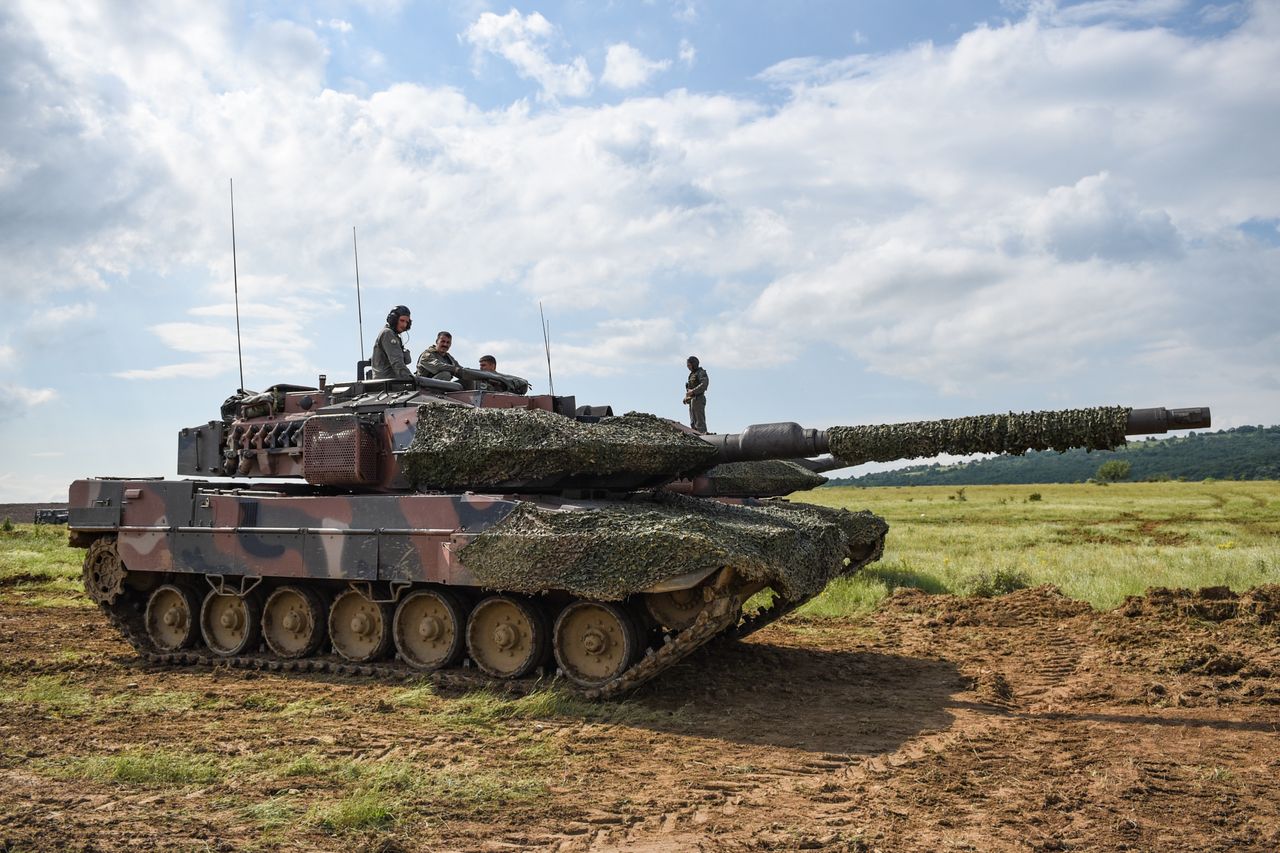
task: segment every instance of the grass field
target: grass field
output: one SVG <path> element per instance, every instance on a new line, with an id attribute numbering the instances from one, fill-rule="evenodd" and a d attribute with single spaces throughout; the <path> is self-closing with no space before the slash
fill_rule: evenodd
<path id="1" fill-rule="evenodd" d="M 1247 588 L 1280 581 L 1280 482 L 826 489 L 799 495 L 810 502 L 880 512 L 892 526 L 883 560 L 838 583 L 800 612 L 741 643 L 714 644 L 621 702 L 589 703 L 550 684 L 527 695 L 324 675 L 155 667 L 136 662 L 79 588 L 82 551 L 67 547 L 65 526 L 0 528 L 0 850 L 67 849 L 88 839 L 96 849 L 371 850 L 589 849 L 649 840 L 648 849 L 1025 849 L 1025 836 L 1050 830 L 1089 849 L 1175 849 L 1160 832 L 1174 819 L 1184 847 L 1201 849 L 1231 826 L 1237 849 L 1275 849 L 1275 708 L 1280 706 L 1279 622 L 1216 625 L 1191 617 L 1172 630 L 1161 615 L 1099 614 L 1038 590 L 993 602 L 905 596 L 874 608 L 898 586 L 982 596 L 1048 583 L 1103 610 L 1150 586 Z"/>
<path id="2" fill-rule="evenodd" d="M 818 489 L 796 498 L 829 506 L 872 510 L 889 520 L 890 532 L 884 557 L 854 578 L 839 580 L 801 612 L 815 616 L 851 615 L 870 608 L 896 587 L 917 587 L 933 593 L 990 594 L 1038 584 L 1054 584 L 1069 596 L 1106 610 L 1152 586 L 1194 588 L 1221 585 L 1240 591 L 1263 583 L 1280 583 L 1280 481 L 1206 483 L 1123 483 L 1106 486 L 1086 485 L 860 488 Z"/>
<path id="3" fill-rule="evenodd" d="M 1069 595 L 1106 610 L 1152 586 L 1195 588 L 1222 585 L 1240 591 L 1263 583 L 1280 583 L 1280 481 L 1204 483 L 1124 483 L 1107 486 L 1076 485 L 866 488 L 830 488 L 799 494 L 796 499 L 829 506 L 871 510 L 887 518 L 891 528 L 884 558 L 853 578 L 839 580 L 800 613 L 817 617 L 855 616 L 870 609 L 896 587 L 917 587 L 929 592 L 988 595 L 1041 584 L 1053 584 Z M 65 527 L 19 524 L 10 532 L 0 532 L 0 598 L 53 607 L 90 607 L 79 590 L 81 551 L 65 546 Z"/>

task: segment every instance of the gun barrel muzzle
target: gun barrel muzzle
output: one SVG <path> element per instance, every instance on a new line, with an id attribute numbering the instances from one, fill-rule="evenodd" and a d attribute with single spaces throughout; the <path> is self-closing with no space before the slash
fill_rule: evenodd
<path id="1" fill-rule="evenodd" d="M 1138 435 L 1164 433 L 1173 430 L 1207 428 L 1211 426 L 1211 416 L 1209 407 L 1197 407 L 1168 409 L 1163 407 L 1131 409 L 1126 428 L 1126 435 Z"/>

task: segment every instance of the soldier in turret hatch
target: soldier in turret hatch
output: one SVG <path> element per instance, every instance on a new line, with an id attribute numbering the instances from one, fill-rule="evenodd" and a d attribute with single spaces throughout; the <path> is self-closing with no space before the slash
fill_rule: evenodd
<path id="1" fill-rule="evenodd" d="M 690 372 L 686 385 L 686 393 L 683 402 L 689 406 L 691 428 L 700 433 L 708 433 L 706 422 L 705 409 L 706 404 L 705 393 L 709 385 L 709 379 L 706 370 L 701 368 L 699 360 L 696 356 L 690 356 L 687 360 L 687 366 Z"/>
<path id="2" fill-rule="evenodd" d="M 376 338 L 371 357 L 371 364 L 374 379 L 413 379 L 413 373 L 409 370 L 410 357 L 403 344 L 401 334 L 410 330 L 412 322 L 410 311 L 405 305 L 397 305 L 387 314 L 386 325 Z"/>
<path id="3" fill-rule="evenodd" d="M 452 334 L 447 331 L 440 331 L 437 335 L 436 342 L 421 353 L 417 365 L 417 374 L 425 377 L 447 380 L 454 379 L 453 368 L 458 367 L 458 362 L 449 352 L 452 342 Z"/>

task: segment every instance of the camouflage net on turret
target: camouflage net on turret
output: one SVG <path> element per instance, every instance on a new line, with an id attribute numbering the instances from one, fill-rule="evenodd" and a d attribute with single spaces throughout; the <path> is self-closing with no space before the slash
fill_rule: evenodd
<path id="1" fill-rule="evenodd" d="M 704 474 L 711 482 L 710 495 L 757 496 L 783 495 L 815 488 L 827 482 L 827 478 L 793 462 L 782 460 L 765 460 L 726 463 L 715 466 Z"/>
<path id="2" fill-rule="evenodd" d="M 420 407 L 415 439 L 401 457 L 403 471 L 415 487 L 433 489 L 478 488 L 515 481 L 530 481 L 559 476 L 627 474 L 671 479 L 708 464 L 717 452 L 711 445 L 654 415 L 635 413 L 601 419 L 598 423 L 586 423 L 542 410 L 479 408 L 430 403 Z"/>
<path id="3" fill-rule="evenodd" d="M 1054 411 L 985 415 L 943 420 L 869 426 L 837 426 L 827 430 L 831 453 L 853 464 L 874 461 L 891 461 L 936 456 L 940 454 L 1005 453 L 1020 455 L 1030 450 L 1066 450 L 1076 448 L 1107 450 L 1123 445 L 1130 409 L 1121 406 Z"/>
<path id="4" fill-rule="evenodd" d="M 617 600 L 673 577 L 730 566 L 749 579 L 765 580 L 786 599 L 797 600 L 817 593 L 847 568 L 844 559 L 852 554 L 865 562 L 878 557 L 888 528 L 884 520 L 873 514 L 771 500 L 747 507 L 659 492 L 623 502 L 586 502 L 565 510 L 547 510 L 526 502 L 459 552 L 463 564 L 484 587 L 530 593 L 554 589 L 597 600 Z"/>

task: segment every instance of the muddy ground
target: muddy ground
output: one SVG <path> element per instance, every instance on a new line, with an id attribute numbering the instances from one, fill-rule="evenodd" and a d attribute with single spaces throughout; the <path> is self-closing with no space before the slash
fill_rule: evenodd
<path id="1" fill-rule="evenodd" d="M 1155 592 L 1102 615 L 1045 587 L 993 599 L 960 599 L 902 590 L 861 621 L 784 621 L 742 642 L 713 645 L 611 711 L 620 722 L 570 703 L 541 715 L 466 717 L 475 697 L 329 676 L 158 669 L 138 665 L 94 610 L 0 605 L 0 658 L 6 694 L 0 709 L 0 850 L 610 850 L 1278 850 L 1280 838 L 1280 586 L 1245 594 Z M 386 787 L 399 804 L 394 814 L 342 828 L 318 818 L 364 769 L 382 762 L 462 786 Z M 219 770 L 209 778 L 168 783 L 105 779 L 88 757 L 146 753 L 206 756 Z M 29 683 L 66 686 L 70 696 L 24 691 Z"/>

